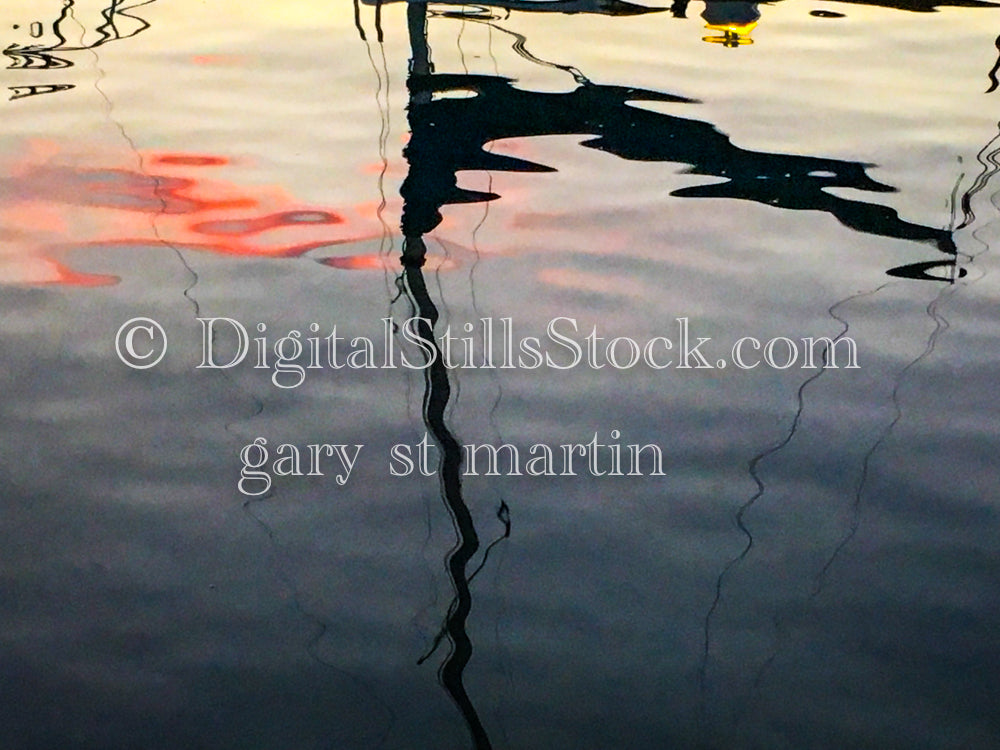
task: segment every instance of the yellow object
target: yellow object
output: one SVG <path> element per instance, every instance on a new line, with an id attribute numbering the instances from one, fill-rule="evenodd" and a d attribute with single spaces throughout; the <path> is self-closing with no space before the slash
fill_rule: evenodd
<path id="1" fill-rule="evenodd" d="M 754 21 L 749 23 L 706 24 L 705 28 L 714 31 L 722 32 L 723 36 L 707 36 L 702 38 L 703 41 L 713 43 L 720 43 L 726 46 L 736 46 L 753 44 L 753 40 L 750 37 L 750 33 L 756 26 L 758 22 Z"/>

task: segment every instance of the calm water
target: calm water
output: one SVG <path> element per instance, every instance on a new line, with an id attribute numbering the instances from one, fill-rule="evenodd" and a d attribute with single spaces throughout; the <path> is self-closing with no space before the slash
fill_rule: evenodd
<path id="1" fill-rule="evenodd" d="M 1000 495 L 998 488 L 1000 119 L 998 7 L 987 2 L 912 0 L 677 3 L 666 9 L 602 0 L 463 5 L 387 3 L 14 0 L 0 8 L 6 59 L 0 141 L 0 408 L 5 427 L 0 448 L 0 745 L 5 748 L 988 748 L 1000 746 Z M 741 336 L 769 342 L 780 366 L 805 336 L 835 339 L 834 359 L 855 345 L 858 368 L 735 367 L 730 349 Z M 132 370 L 116 354 L 116 332 L 139 315 L 161 324 L 170 344 L 158 365 Z M 706 360 L 659 370 L 632 353 L 650 341 L 652 365 L 683 359 L 680 318 Z M 587 333 L 603 336 L 594 367 L 546 333 L 549 325 L 587 349 Z M 519 449 L 519 476 L 505 448 L 492 475 L 471 443 Z M 157 343 L 141 328 L 132 340 L 140 357 Z M 550 365 L 517 347 L 533 340 Z M 441 364 L 449 329 L 453 369 Z"/>

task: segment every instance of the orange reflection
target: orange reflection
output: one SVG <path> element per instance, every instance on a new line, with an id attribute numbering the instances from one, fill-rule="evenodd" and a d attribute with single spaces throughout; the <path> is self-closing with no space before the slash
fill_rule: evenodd
<path id="1" fill-rule="evenodd" d="M 141 249 L 161 246 L 231 255 L 278 257 L 295 257 L 323 248 L 382 236 L 383 227 L 370 217 L 371 208 L 368 204 L 336 210 L 302 204 L 280 186 L 245 186 L 215 176 L 231 162 L 223 156 L 180 153 L 140 152 L 131 168 L 113 164 L 112 158 L 89 153 L 86 158 L 62 153 L 55 143 L 36 142 L 28 144 L 23 157 L 11 164 L 0 164 L 7 177 L 0 180 L 0 283 L 90 286 L 117 282 L 117 277 L 77 272 L 63 263 L 63 255 L 81 248 L 126 247 Z M 330 262 L 331 267 L 361 267 Z"/>
<path id="2" fill-rule="evenodd" d="M 153 162 L 159 164 L 167 164 L 197 166 L 218 166 L 228 164 L 229 160 L 223 157 L 185 154 L 161 154 L 153 158 Z"/>
<path id="3" fill-rule="evenodd" d="M 323 265 L 346 270 L 381 270 L 386 269 L 397 270 L 401 267 L 398 257 L 392 257 L 373 254 L 365 254 L 363 255 L 337 256 L 326 257 L 320 261 Z"/>

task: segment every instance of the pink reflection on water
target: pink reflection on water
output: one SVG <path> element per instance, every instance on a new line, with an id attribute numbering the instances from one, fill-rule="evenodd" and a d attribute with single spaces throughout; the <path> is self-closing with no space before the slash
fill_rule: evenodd
<path id="1" fill-rule="evenodd" d="M 192 230 L 203 234 L 221 236 L 246 236 L 281 227 L 296 226 L 307 224 L 327 224 L 331 225 L 344 223 L 344 219 L 336 214 L 323 211 L 291 211 L 273 214 L 261 217 L 245 219 L 225 219 L 197 224 L 192 226 Z"/>
<path id="2" fill-rule="evenodd" d="M 217 155 L 141 151 L 130 166 L 117 165 L 115 155 L 88 152 L 84 155 L 63 153 L 56 143 L 36 141 L 26 144 L 21 157 L 1 165 L 8 176 L 0 180 L 0 284 L 59 284 L 85 286 L 115 283 L 118 279 L 111 275 L 82 273 L 70 267 L 64 257 L 82 248 L 122 247 L 139 248 L 164 247 L 229 255 L 292 258 L 317 250 L 381 236 L 383 229 L 370 215 L 370 205 L 334 208 L 304 204 L 278 185 L 242 185 L 218 175 L 221 168 L 232 166 L 228 158 Z M 334 261 L 325 265 L 344 267 Z"/>
<path id="3" fill-rule="evenodd" d="M 320 261 L 323 265 L 344 270 L 390 270 L 397 271 L 402 267 L 398 258 L 373 254 L 334 256 L 324 258 Z"/>

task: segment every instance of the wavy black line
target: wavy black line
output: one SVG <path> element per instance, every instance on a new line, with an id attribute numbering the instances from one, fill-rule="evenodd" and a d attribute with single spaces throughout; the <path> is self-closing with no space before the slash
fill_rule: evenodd
<path id="1" fill-rule="evenodd" d="M 987 74 L 990 84 L 989 88 L 983 93 L 991 93 L 997 89 L 1000 83 L 997 78 L 997 74 L 1000 69 L 1000 36 L 998 36 L 994 43 L 998 51 L 998 57 L 993 67 Z"/>
<path id="2" fill-rule="evenodd" d="M 823 367 L 800 384 L 796 394 L 797 407 L 791 425 L 783 438 L 753 457 L 748 463 L 747 470 L 757 487 L 756 491 L 740 506 L 735 515 L 736 524 L 746 538 L 746 543 L 741 551 L 727 562 L 717 577 L 713 601 L 703 621 L 703 640 L 702 659 L 699 669 L 700 719 L 704 728 L 707 711 L 707 675 L 711 649 L 711 620 L 722 600 L 722 592 L 726 576 L 749 555 L 754 543 L 753 534 L 743 520 L 745 516 L 766 492 L 766 487 L 758 473 L 760 463 L 779 452 L 791 442 L 797 432 L 805 406 L 804 393 L 807 387 L 821 377 L 827 371 L 829 346 L 823 351 Z M 830 306 L 827 311 L 829 316 L 842 323 L 842 330 L 832 339 L 833 345 L 848 333 L 851 325 L 835 313 L 838 308 L 852 300 L 875 294 L 891 282 L 886 282 L 872 290 L 849 295 Z"/>

